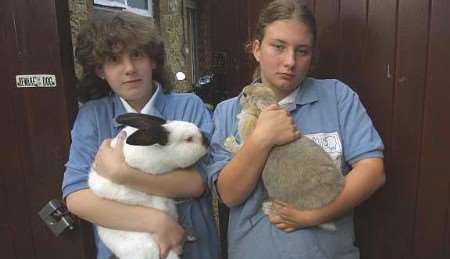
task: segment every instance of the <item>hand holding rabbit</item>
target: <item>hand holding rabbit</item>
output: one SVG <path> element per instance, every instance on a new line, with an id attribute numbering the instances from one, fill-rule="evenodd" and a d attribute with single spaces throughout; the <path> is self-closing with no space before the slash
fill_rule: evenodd
<path id="1" fill-rule="evenodd" d="M 123 152 L 123 148 L 124 142 L 126 138 L 126 131 L 121 131 L 116 137 L 116 144 L 113 146 L 111 143 L 113 139 L 105 139 L 102 143 L 98 150 L 93 164 L 96 171 L 99 175 L 108 179 L 116 183 L 125 184 L 126 180 L 130 178 L 130 175 L 127 173 L 132 169 L 125 163 L 125 158 Z"/>
<path id="2" fill-rule="evenodd" d="M 322 222 L 320 210 L 301 210 L 297 208 L 293 205 L 277 200 L 273 200 L 269 209 L 268 207 L 267 214 L 270 222 L 276 226 L 279 229 L 286 232 L 291 232 L 300 229 L 318 225 Z"/>
<path id="3" fill-rule="evenodd" d="M 160 226 L 158 230 L 152 234 L 155 241 L 159 245 L 160 258 L 166 258 L 172 249 L 178 255 L 182 254 L 182 248 L 185 240 L 186 234 L 185 230 L 173 219 L 169 217 L 164 213 L 161 213 L 158 221 Z"/>
<path id="4" fill-rule="evenodd" d="M 274 146 L 286 144 L 296 139 L 300 136 L 293 120 L 287 111 L 275 104 L 273 104 L 262 110 L 256 122 L 255 128 L 251 134 L 253 138 L 257 138 L 258 142 L 270 148 Z"/>

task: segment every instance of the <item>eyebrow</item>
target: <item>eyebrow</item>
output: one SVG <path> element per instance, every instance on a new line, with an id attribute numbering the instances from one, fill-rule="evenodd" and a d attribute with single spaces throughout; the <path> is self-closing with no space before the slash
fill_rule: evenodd
<path id="1" fill-rule="evenodd" d="M 285 44 L 287 44 L 287 42 L 283 40 L 279 39 L 272 39 L 268 41 L 271 42 L 275 42 Z M 301 48 L 305 47 L 310 48 L 311 46 L 311 44 L 299 44 L 301 45 L 297 45 L 296 48 L 300 48 L 299 47 Z"/>

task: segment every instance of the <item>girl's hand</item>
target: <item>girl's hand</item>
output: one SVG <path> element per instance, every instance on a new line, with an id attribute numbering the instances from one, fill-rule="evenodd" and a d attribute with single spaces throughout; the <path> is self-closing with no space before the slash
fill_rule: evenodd
<path id="1" fill-rule="evenodd" d="M 269 221 L 279 229 L 286 232 L 291 232 L 295 231 L 299 229 L 310 227 L 320 224 L 320 215 L 317 210 L 312 210 L 308 211 L 304 210 L 300 210 L 289 204 L 276 200 L 274 200 L 268 214 Z"/>
<path id="2" fill-rule="evenodd" d="M 97 152 L 94 162 L 94 168 L 97 173 L 102 176 L 114 182 L 119 183 L 123 183 L 127 178 L 127 173 L 132 169 L 126 164 L 123 152 L 123 143 L 126 137 L 126 133 L 122 130 L 117 137 L 117 142 L 115 146 L 111 148 L 111 139 L 107 139 L 103 141 Z"/>
<path id="3" fill-rule="evenodd" d="M 156 232 L 152 233 L 154 238 L 156 242 L 159 246 L 160 252 L 160 259 L 165 259 L 168 255 L 171 250 L 180 255 L 182 254 L 182 250 L 185 239 L 185 232 L 183 228 L 172 218 L 165 213 L 161 213 L 161 217 L 159 219 L 159 228 Z"/>
<path id="4" fill-rule="evenodd" d="M 270 147 L 285 144 L 290 142 L 300 137 L 300 134 L 297 129 L 294 121 L 290 115 L 288 111 L 275 104 L 269 106 L 262 111 L 258 119 L 254 130 L 251 136 L 257 138 L 259 143 L 265 144 Z"/>

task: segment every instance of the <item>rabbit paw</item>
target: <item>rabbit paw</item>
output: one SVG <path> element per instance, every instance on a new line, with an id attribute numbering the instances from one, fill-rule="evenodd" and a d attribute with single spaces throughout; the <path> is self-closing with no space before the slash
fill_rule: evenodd
<path id="1" fill-rule="evenodd" d="M 234 136 L 229 136 L 231 137 L 227 137 L 224 142 L 224 146 L 226 150 L 234 154 L 241 148 L 241 145 L 237 143 L 237 142 Z"/>
<path id="2" fill-rule="evenodd" d="M 263 201 L 262 208 L 262 209 L 265 215 L 268 215 L 270 212 L 272 205 L 272 201 L 265 201 L 264 203 Z"/>
<path id="3" fill-rule="evenodd" d="M 337 229 L 335 224 L 333 223 L 327 222 L 329 223 L 325 223 L 318 225 L 319 228 L 326 231 L 331 232 L 335 232 Z"/>

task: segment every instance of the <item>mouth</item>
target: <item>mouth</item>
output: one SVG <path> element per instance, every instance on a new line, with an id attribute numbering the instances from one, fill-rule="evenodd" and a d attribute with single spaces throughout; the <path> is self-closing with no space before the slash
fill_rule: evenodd
<path id="1" fill-rule="evenodd" d="M 133 84 L 141 81 L 141 79 L 132 79 L 134 80 L 129 80 L 122 82 L 122 85 L 131 84 Z"/>
<path id="2" fill-rule="evenodd" d="M 277 75 L 281 78 L 286 80 L 290 80 L 296 77 L 295 76 L 295 75 L 291 73 L 277 73 Z"/>

